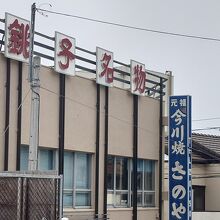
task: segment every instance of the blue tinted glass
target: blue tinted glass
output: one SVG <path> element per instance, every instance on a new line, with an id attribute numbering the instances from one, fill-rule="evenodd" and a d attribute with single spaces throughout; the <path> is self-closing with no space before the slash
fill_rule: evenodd
<path id="1" fill-rule="evenodd" d="M 52 170 L 54 169 L 53 165 L 54 159 L 54 154 L 53 150 L 44 149 L 40 149 L 38 153 L 38 160 L 39 158 L 38 165 L 38 169 L 44 171 L 48 170 Z"/>
<path id="2" fill-rule="evenodd" d="M 88 206 L 92 205 L 89 203 L 91 203 L 90 200 L 90 193 L 76 193 L 76 206 Z"/>
<path id="3" fill-rule="evenodd" d="M 76 176 L 75 174 L 76 182 L 76 189 L 89 189 L 90 187 L 90 155 L 83 153 L 76 153 L 75 157 L 76 159 L 75 164 L 75 168 Z"/>
<path id="4" fill-rule="evenodd" d="M 68 207 L 72 207 L 73 205 L 73 196 L 72 192 L 68 193 L 66 193 L 64 192 L 63 198 L 63 202 L 64 206 Z"/>
<path id="5" fill-rule="evenodd" d="M 65 152 L 64 155 L 64 189 L 73 189 L 73 156 L 74 154 L 70 152 Z"/>
<path id="6" fill-rule="evenodd" d="M 28 170 L 28 161 L 29 151 L 29 147 L 27 146 L 22 145 L 20 149 L 20 170 L 24 170 L 22 171 Z"/>
<path id="7" fill-rule="evenodd" d="M 155 161 L 151 160 L 147 160 L 145 161 L 144 162 L 144 189 L 147 190 L 155 190 Z"/>

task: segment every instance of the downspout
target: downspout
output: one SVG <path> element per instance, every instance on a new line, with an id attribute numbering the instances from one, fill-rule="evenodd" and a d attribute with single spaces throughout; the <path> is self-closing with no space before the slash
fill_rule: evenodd
<path id="1" fill-rule="evenodd" d="M 97 84 L 97 95 L 96 112 L 96 164 L 95 181 L 95 219 L 98 218 L 99 214 L 99 208 L 98 204 L 99 198 L 99 148 L 100 130 L 100 86 L 101 85 Z"/>
<path id="2" fill-rule="evenodd" d="M 16 170 L 19 171 L 20 169 L 20 158 L 21 140 L 21 128 L 22 110 L 22 62 L 18 62 L 18 104 L 17 121 L 17 145 L 16 166 Z"/>
<path id="3" fill-rule="evenodd" d="M 138 97 L 137 95 L 133 95 L 133 218 L 131 219 L 136 220 L 137 220 L 137 168 L 138 150 Z"/>
<path id="4" fill-rule="evenodd" d="M 59 85 L 60 89 L 59 94 L 59 164 L 58 171 L 59 175 L 63 175 L 64 173 L 64 143 L 65 125 L 65 76 L 64 74 L 60 74 L 59 79 Z M 60 206 L 62 210 L 60 210 L 61 216 L 63 216 L 63 198 L 64 197 L 60 198 L 61 204 Z M 61 183 L 62 191 L 63 192 L 63 183 Z M 63 193 L 61 193 L 61 197 L 63 194 Z M 60 180 L 63 181 L 63 180 L 64 179 Z"/>
<path id="5" fill-rule="evenodd" d="M 103 209 L 104 215 L 104 219 L 107 219 L 107 176 L 108 168 L 107 170 L 108 160 L 108 123 L 109 105 L 109 89 L 107 86 L 105 89 L 105 135 L 104 139 L 105 137 L 104 143 L 105 141 L 105 145 L 104 162 L 104 211 Z"/>
<path id="6" fill-rule="evenodd" d="M 6 84 L 6 103 L 5 120 L 5 141 L 4 158 L 4 171 L 8 171 L 8 162 L 9 144 L 9 128 L 10 110 L 10 79 L 11 71 L 10 60 L 11 59 L 7 58 L 7 64 L 6 73 L 7 77 Z"/>
<path id="7" fill-rule="evenodd" d="M 160 80 L 160 103 L 159 120 L 159 220 L 161 220 L 163 219 L 162 212 L 162 198 L 163 180 L 163 146 L 163 121 L 162 123 L 163 117 L 163 81 L 161 77 Z"/>

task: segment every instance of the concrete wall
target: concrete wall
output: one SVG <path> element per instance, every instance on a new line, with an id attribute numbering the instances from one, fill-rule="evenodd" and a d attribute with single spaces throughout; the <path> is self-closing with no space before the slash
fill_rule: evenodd
<path id="1" fill-rule="evenodd" d="M 207 212 L 208 211 L 220 211 L 220 175 L 219 177 L 220 164 L 209 164 L 211 165 L 207 165 L 206 170 L 207 175 L 211 178 L 206 178 L 206 195 L 205 193 L 206 200 L 205 204 Z M 214 176 L 215 177 L 212 177 L 210 176 Z"/>

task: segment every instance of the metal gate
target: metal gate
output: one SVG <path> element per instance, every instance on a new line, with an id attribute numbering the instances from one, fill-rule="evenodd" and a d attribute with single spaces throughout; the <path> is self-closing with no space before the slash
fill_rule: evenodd
<path id="1" fill-rule="evenodd" d="M 61 218 L 62 206 L 62 202 L 60 202 L 62 197 L 62 178 L 61 176 L 45 174 L 31 174 L 9 173 L 0 173 L 0 219 L 3 220 L 55 220 Z"/>

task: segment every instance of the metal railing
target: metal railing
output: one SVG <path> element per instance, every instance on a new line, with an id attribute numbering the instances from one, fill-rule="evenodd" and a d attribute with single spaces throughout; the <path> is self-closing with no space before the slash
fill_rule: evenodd
<path id="1" fill-rule="evenodd" d="M 34 51 L 34 55 L 39 56 L 44 59 L 53 66 L 54 58 L 53 54 L 54 52 L 54 45 L 55 37 L 51 37 L 36 31 L 35 32 L 35 40 L 34 44 L 35 46 Z M 164 74 L 158 73 L 154 71 L 146 70 L 147 78 L 145 84 L 146 90 L 145 95 L 151 97 L 155 98 L 160 99 L 160 95 L 161 91 L 162 91 L 162 95 L 165 95 L 166 82 L 169 78 Z M 96 73 L 96 52 L 90 51 L 80 47 L 76 46 L 76 70 L 82 70 L 90 74 L 90 78 L 94 78 Z M 122 83 L 129 86 L 130 84 L 130 64 L 126 64 L 120 61 L 114 60 L 114 72 L 116 73 L 114 79 L 118 83 Z M 5 33 L 4 28 L 0 29 L 0 51 L 4 51 L 4 35 Z M 5 23 L 5 19 L 0 19 L 0 22 Z M 160 83 L 162 79 L 162 90 L 160 88 L 161 84 Z"/>

